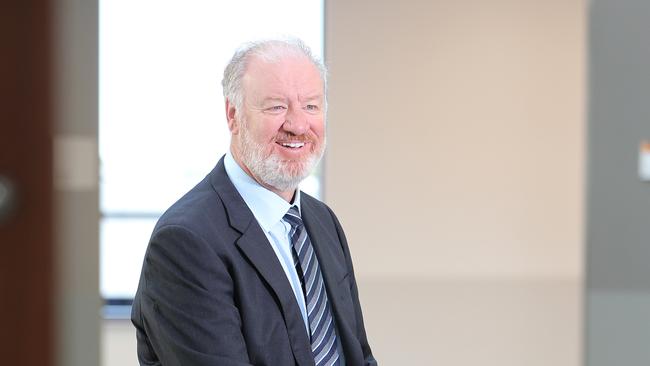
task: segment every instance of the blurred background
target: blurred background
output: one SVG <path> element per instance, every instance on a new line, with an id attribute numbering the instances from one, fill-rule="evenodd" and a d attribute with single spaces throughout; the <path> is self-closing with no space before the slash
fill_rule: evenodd
<path id="1" fill-rule="evenodd" d="M 0 363 L 9 365 L 136 366 L 135 331 L 127 317 L 149 231 L 161 211 L 206 174 L 226 150 L 228 141 L 220 85 L 222 69 L 238 43 L 255 38 L 291 34 L 304 38 L 329 66 L 328 151 L 317 172 L 302 187 L 328 203 L 340 218 L 351 246 L 369 340 L 380 365 L 610 366 L 650 364 L 650 154 L 650 42 L 650 3 L 639 0 L 474 0 L 240 1 L 231 5 L 207 1 L 11 0 L 0 6 L 0 93 L 4 107 L 0 139 L 0 308 L 6 318 L 0 330 Z"/>

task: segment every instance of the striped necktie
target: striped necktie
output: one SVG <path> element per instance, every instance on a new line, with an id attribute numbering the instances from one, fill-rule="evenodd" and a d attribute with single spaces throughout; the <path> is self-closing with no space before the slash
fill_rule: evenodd
<path id="1" fill-rule="evenodd" d="M 283 219 L 291 225 L 290 237 L 293 250 L 294 263 L 300 279 L 307 307 L 308 322 L 310 330 L 311 348 L 316 366 L 323 366 L 340 365 L 338 344 L 334 321 L 318 260 L 298 210 L 296 206 L 292 206 Z"/>

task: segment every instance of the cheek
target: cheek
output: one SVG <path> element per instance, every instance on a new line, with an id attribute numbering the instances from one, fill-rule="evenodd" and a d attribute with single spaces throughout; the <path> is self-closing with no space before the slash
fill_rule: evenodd
<path id="1" fill-rule="evenodd" d="M 316 134 L 319 140 L 322 141 L 324 140 L 326 131 L 324 122 L 322 119 L 318 121 L 313 122 L 311 126 L 312 131 Z"/>
<path id="2" fill-rule="evenodd" d="M 272 142 L 274 142 L 278 136 L 278 134 L 282 132 L 282 123 L 278 123 L 274 121 L 267 121 L 262 131 L 265 141 Z"/>
<path id="3" fill-rule="evenodd" d="M 251 129 L 251 132 L 259 142 L 272 142 L 276 137 L 281 127 L 282 123 L 279 118 L 264 118 L 256 121 L 255 127 Z"/>

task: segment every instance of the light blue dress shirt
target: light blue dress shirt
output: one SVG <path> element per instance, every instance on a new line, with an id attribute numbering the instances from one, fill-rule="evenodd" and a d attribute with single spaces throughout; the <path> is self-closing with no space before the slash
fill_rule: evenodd
<path id="1" fill-rule="evenodd" d="M 260 185 L 240 167 L 229 152 L 224 157 L 224 164 L 227 175 L 251 211 L 267 237 L 290 283 L 301 312 L 307 333 L 310 334 L 308 319 L 303 291 L 294 263 L 290 238 L 291 225 L 282 219 L 290 207 L 295 205 L 300 212 L 300 189 L 296 190 L 293 203 L 289 203 L 278 195 Z M 337 339 L 340 356 L 341 365 L 345 366 L 345 359 L 342 351 L 340 335 Z"/>

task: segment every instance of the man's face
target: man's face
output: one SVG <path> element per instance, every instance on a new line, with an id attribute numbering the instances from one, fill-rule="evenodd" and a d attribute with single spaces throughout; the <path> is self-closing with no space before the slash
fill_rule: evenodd
<path id="1" fill-rule="evenodd" d="M 276 62 L 266 62 L 254 57 L 249 63 L 242 82 L 244 94 L 243 109 L 237 113 L 235 127 L 230 126 L 233 134 L 232 148 L 233 156 L 254 179 L 266 186 L 282 192 L 293 191 L 298 185 L 311 171 L 321 158 L 325 145 L 324 98 L 324 86 L 318 69 L 305 56 L 287 56 Z"/>

